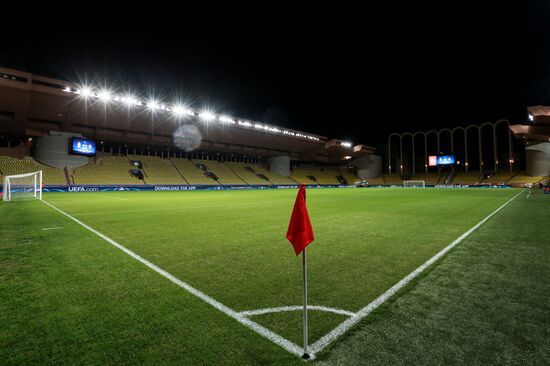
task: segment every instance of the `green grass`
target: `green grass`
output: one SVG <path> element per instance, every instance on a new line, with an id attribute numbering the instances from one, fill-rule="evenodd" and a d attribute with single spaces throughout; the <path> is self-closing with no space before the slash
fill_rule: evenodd
<path id="1" fill-rule="evenodd" d="M 198 299 L 42 203 L 33 201 L 0 204 L 0 358 L 4 364 L 136 364 L 304 364 L 299 359 Z M 179 278 L 237 311 L 301 304 L 301 263 L 284 237 L 296 192 L 284 190 L 260 191 L 130 192 L 45 194 L 46 200 Z M 429 189 L 321 189 L 308 191 L 308 205 L 316 239 L 309 251 L 309 303 L 355 311 L 363 307 L 505 202 L 519 191 L 502 189 L 443 190 Z M 455 263 L 455 272 L 471 268 L 452 260 L 467 247 L 462 244 L 431 271 L 365 320 L 348 335 L 318 355 L 321 362 L 362 363 L 363 357 L 384 363 L 386 343 L 362 333 L 387 317 L 388 309 L 410 297 L 417 287 L 428 286 L 432 277 L 447 264 Z M 540 209 L 539 217 L 547 216 L 548 197 L 534 195 L 528 200 L 521 196 L 469 238 L 485 234 L 475 248 L 492 253 L 492 236 L 504 233 L 512 246 L 540 236 L 537 231 L 522 232 L 530 210 Z M 301 345 L 301 312 L 259 315 L 251 319 Z M 330 313 L 310 312 L 310 341 L 314 342 L 346 318 Z M 399 314 L 424 325 L 426 308 L 420 299 L 410 300 L 415 307 Z M 548 247 L 539 246 L 540 253 L 529 252 L 520 257 L 539 264 L 548 263 Z M 528 270 L 525 278 L 512 276 L 518 283 L 529 280 L 526 286 L 541 286 Z M 389 326 L 390 340 L 400 339 L 407 329 Z M 461 272 L 457 272 L 447 284 L 448 291 L 458 291 L 455 287 Z M 522 225 L 510 218 L 503 226 L 497 221 L 506 215 L 519 216 Z M 528 301 L 529 306 L 538 306 L 539 297 Z M 515 262 L 502 255 L 503 266 Z M 490 266 L 483 273 L 489 275 L 496 270 Z M 473 275 L 462 280 L 468 284 L 475 279 Z M 547 331 L 547 327 L 539 325 L 537 331 Z M 50 227 L 63 227 L 58 230 L 41 230 Z M 439 303 L 430 306 L 437 311 Z M 439 283 L 441 292 L 447 287 Z"/>
<path id="2" fill-rule="evenodd" d="M 528 198 L 524 193 L 477 231 L 468 237 L 434 268 L 368 317 L 361 326 L 349 333 L 337 344 L 325 351 L 325 358 L 319 365 L 372 365 L 405 364 L 442 365 L 456 364 L 467 365 L 550 365 L 550 195 L 543 196 L 540 191 Z"/>

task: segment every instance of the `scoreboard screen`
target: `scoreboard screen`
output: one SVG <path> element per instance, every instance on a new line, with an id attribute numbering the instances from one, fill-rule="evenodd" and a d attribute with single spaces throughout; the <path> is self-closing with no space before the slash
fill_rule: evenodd
<path id="1" fill-rule="evenodd" d="M 455 159 L 454 155 L 438 155 L 437 158 L 437 164 L 438 166 L 443 165 L 452 165 L 455 163 Z"/>
<path id="2" fill-rule="evenodd" d="M 92 156 L 96 155 L 96 145 L 94 141 L 76 137 L 72 137 L 70 144 L 70 153 L 73 154 L 79 155 Z"/>

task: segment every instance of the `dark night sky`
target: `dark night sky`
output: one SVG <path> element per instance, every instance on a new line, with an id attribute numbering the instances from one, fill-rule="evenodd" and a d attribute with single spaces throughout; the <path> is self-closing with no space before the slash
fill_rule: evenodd
<path id="1" fill-rule="evenodd" d="M 35 9 L 24 18 L 12 18 L 14 28 L 6 32 L 9 26 L 5 22 L 0 53 L 0 65 L 69 80 L 110 81 L 116 86 L 152 93 L 169 101 L 178 95 L 196 107 L 207 106 L 234 115 L 366 144 L 382 144 L 390 132 L 457 126 L 505 118 L 515 123 L 525 122 L 527 105 L 550 103 L 550 1 L 522 1 L 512 5 L 503 5 L 499 2 L 467 5 L 463 2 L 429 5 L 388 3 L 386 7 L 309 9 L 303 12 L 293 9 L 278 9 L 274 5 L 221 15 L 208 9 L 148 11 L 146 6 L 126 10 L 126 14 L 106 16 L 110 11 L 93 12 L 74 9 L 72 15 L 62 16 L 49 15 Z"/>

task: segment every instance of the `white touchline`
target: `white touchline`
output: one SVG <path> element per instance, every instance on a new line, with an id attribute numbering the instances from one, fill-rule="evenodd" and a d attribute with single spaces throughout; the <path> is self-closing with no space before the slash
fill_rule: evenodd
<path id="1" fill-rule="evenodd" d="M 294 355 L 301 357 L 303 353 L 303 348 L 249 319 L 237 312 L 188 284 L 182 281 L 166 271 L 152 263 L 103 234 L 46 201 L 42 200 L 42 202 L 70 219 L 135 259 L 161 275 L 172 282 L 225 314 L 233 318 L 262 336 L 268 339 Z M 313 353 L 311 358 L 314 359 Z"/>
<path id="2" fill-rule="evenodd" d="M 274 312 L 289 311 L 294 311 L 303 306 L 291 306 L 261 309 L 238 312 L 230 308 L 188 284 L 184 282 L 103 234 L 46 201 L 42 200 L 42 202 L 70 219 L 132 257 L 182 288 L 242 324 L 296 356 L 301 357 L 303 353 L 303 348 L 270 330 L 249 319 L 248 316 L 252 316 Z M 309 309 L 332 312 L 350 317 L 310 346 L 310 360 L 315 359 L 316 354 L 367 316 L 374 310 L 440 258 L 453 248 L 523 192 L 522 190 L 470 229 L 392 287 L 369 304 L 355 313 L 344 310 L 319 306 L 310 306 Z"/>
<path id="3" fill-rule="evenodd" d="M 427 268 L 443 256 L 497 213 L 523 192 L 522 190 L 479 222 L 473 227 L 436 254 L 423 264 L 401 280 L 384 293 L 360 310 L 354 315 L 347 319 L 310 346 L 312 352 L 317 353 L 367 316 L 374 310 L 382 304 Z"/>

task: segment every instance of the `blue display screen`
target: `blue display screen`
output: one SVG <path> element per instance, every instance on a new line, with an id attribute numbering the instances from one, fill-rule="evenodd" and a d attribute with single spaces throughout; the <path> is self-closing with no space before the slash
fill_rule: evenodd
<path id="1" fill-rule="evenodd" d="M 438 156 L 437 157 L 437 165 L 451 165 L 455 163 L 455 159 L 454 155 L 440 155 Z"/>
<path id="2" fill-rule="evenodd" d="M 94 141 L 89 140 L 81 138 L 73 137 L 71 141 L 71 153 L 74 154 L 90 156 L 96 155 L 96 145 Z"/>

